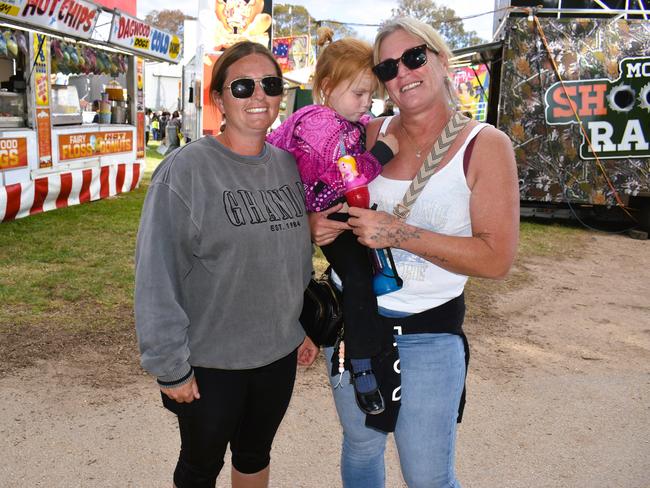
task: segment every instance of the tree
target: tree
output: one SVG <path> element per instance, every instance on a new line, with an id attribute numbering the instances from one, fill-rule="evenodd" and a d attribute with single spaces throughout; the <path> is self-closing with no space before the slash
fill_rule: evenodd
<path id="1" fill-rule="evenodd" d="M 182 37 L 184 29 L 184 19 L 193 19 L 193 17 L 185 15 L 181 10 L 153 10 L 146 15 L 145 22 L 161 29 L 162 30 Z"/>
<path id="2" fill-rule="evenodd" d="M 408 16 L 418 19 L 432 26 L 444 37 L 451 49 L 455 49 L 474 45 L 486 42 L 478 36 L 475 31 L 465 31 L 462 21 L 456 14 L 453 9 L 443 6 L 439 6 L 431 0 L 400 0 L 397 8 L 391 10 L 393 17 Z"/>
<path id="3" fill-rule="evenodd" d="M 342 23 L 322 21 L 318 21 L 312 17 L 304 6 L 287 4 L 274 4 L 273 11 L 273 18 L 274 24 L 273 37 L 284 37 L 292 35 L 298 35 L 311 34 L 313 44 L 315 45 L 316 41 L 316 29 L 322 25 L 328 25 L 334 32 L 334 39 L 349 36 L 355 36 L 357 32 Z"/>

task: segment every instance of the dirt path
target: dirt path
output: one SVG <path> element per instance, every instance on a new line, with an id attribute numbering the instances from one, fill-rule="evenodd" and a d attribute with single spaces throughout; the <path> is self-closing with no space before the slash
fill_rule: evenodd
<path id="1" fill-rule="evenodd" d="M 591 235 L 581 259 L 537 259 L 518 266 L 532 278 L 521 287 L 497 297 L 494 319 L 467 323 L 473 353 L 468 385 L 469 396 L 465 419 L 459 430 L 458 473 L 464 487 L 534 487 L 647 488 L 650 484 L 650 300 L 647 289 L 650 282 L 650 243 L 619 236 Z M 104 367 L 105 357 L 93 351 L 75 351 L 68 361 L 48 361 L 0 380 L 0 452 L 4 453 L 0 473 L 0 486 L 8 488 L 169 487 L 178 441 L 174 418 L 162 408 L 150 377 L 131 375 L 129 383 L 99 387 L 87 378 L 89 369 Z M 278 435 L 273 455 L 273 488 L 320 488 L 340 486 L 338 467 L 340 433 L 321 362 L 300 375 L 290 409 Z M 405 486 L 399 476 L 397 456 L 392 446 L 388 454 L 388 488 Z M 226 469 L 217 486 L 229 486 Z"/>

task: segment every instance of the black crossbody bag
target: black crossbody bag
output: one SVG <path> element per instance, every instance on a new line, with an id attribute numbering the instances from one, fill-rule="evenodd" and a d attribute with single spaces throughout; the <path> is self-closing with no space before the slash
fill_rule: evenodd
<path id="1" fill-rule="evenodd" d="M 343 313 L 341 304 L 342 298 L 341 293 L 330 281 L 328 269 L 320 278 L 312 278 L 309 283 L 304 293 L 303 308 L 300 317 L 300 322 L 306 333 L 317 346 L 332 346 L 336 341 L 337 337 L 342 330 L 343 320 Z"/>

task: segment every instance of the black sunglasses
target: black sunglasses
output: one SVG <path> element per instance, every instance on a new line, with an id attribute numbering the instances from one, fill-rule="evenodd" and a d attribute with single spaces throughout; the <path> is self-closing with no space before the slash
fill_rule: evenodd
<path id="1" fill-rule="evenodd" d="M 379 63 L 372 68 L 372 70 L 381 82 L 386 82 L 395 78 L 398 73 L 398 63 L 401 61 L 408 69 L 413 70 L 421 67 L 427 63 L 427 45 L 423 44 L 406 50 L 402 54 L 399 59 L 387 59 Z M 430 48 L 433 53 L 438 54 L 438 52 L 434 49 Z"/>
<path id="2" fill-rule="evenodd" d="M 272 76 L 261 78 L 242 78 L 234 80 L 227 86 L 224 88 L 230 89 L 231 93 L 234 98 L 243 99 L 251 97 L 254 93 L 256 81 L 258 82 L 266 95 L 274 97 L 282 94 L 284 87 L 282 77 Z"/>

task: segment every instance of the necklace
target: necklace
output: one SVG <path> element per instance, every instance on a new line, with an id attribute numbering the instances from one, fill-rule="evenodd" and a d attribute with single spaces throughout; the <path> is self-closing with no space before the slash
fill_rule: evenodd
<path id="1" fill-rule="evenodd" d="M 421 148 L 417 145 L 415 143 L 406 130 L 400 121 L 400 129 L 406 136 L 408 140 L 412 145 L 415 149 L 415 154 L 417 159 L 420 159 L 422 155 L 424 148 Z"/>

